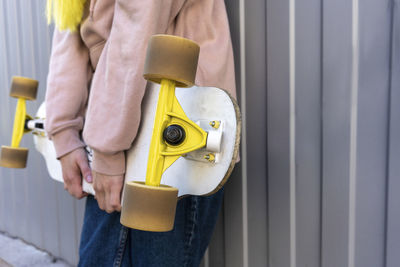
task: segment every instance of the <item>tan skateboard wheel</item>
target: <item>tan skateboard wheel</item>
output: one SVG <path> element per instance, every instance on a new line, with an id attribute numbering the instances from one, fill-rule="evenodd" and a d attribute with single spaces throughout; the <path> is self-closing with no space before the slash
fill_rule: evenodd
<path id="1" fill-rule="evenodd" d="M 10 95 L 12 97 L 19 98 L 23 98 L 29 100 L 35 100 L 37 95 L 38 84 L 38 80 L 29 79 L 29 78 L 13 76 L 12 81 Z"/>
<path id="2" fill-rule="evenodd" d="M 144 231 L 161 232 L 169 231 L 173 229 L 177 202 L 178 189 L 176 188 L 164 185 L 157 186 L 149 186 L 142 182 L 128 182 L 125 185 L 121 217 L 121 224 L 128 227 Z"/>
<path id="3" fill-rule="evenodd" d="M 28 154 L 28 149 L 26 148 L 17 148 L 5 146 L 1 146 L 0 166 L 10 168 L 25 168 L 26 166 Z"/>
<path id="4" fill-rule="evenodd" d="M 194 86 L 200 48 L 196 43 L 188 39 L 176 36 L 166 35 L 155 35 L 150 38 L 148 47 L 144 69 L 144 78 L 160 84 L 162 79 L 169 79 L 175 81 L 177 87 L 189 87 Z"/>

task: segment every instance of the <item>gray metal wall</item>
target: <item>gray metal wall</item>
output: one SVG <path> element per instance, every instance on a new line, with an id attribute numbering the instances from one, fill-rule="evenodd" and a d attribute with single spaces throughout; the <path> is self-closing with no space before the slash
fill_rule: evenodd
<path id="1" fill-rule="evenodd" d="M 400 14 L 398 0 L 226 0 L 235 52 L 239 99 L 244 119 L 241 160 L 226 188 L 225 203 L 212 242 L 204 260 L 205 266 L 338 267 L 398 267 L 400 260 L 400 163 Z M 65 193 L 62 186 L 48 179 L 43 159 L 32 149 L 28 169 L 23 171 L 0 169 L 0 230 L 22 238 L 75 264 L 84 203 L 75 201 Z M 10 143 L 12 118 L 15 102 L 7 97 L 11 75 L 25 75 L 41 80 L 39 99 L 44 96 L 51 31 L 46 27 L 42 10 L 44 1 L 16 0 L 0 1 L 0 144 Z M 29 111 L 34 112 L 40 101 L 29 103 Z M 32 139 L 26 137 L 22 145 L 32 148 Z"/>
<path id="2" fill-rule="evenodd" d="M 52 181 L 48 175 L 43 158 L 33 147 L 33 141 L 31 136 L 24 136 L 21 146 L 30 148 L 28 168 L 24 170 L 12 170 L 0 167 L 0 231 L 4 231 L 13 236 L 17 236 L 59 257 L 65 258 L 69 263 L 76 263 L 79 237 L 83 216 L 83 201 L 74 200 L 64 192 L 62 185 Z M 27 112 L 33 116 L 44 99 L 52 30 L 47 27 L 44 14 L 45 1 L 17 0 L 0 0 L 0 7 L 0 144 L 5 145 L 10 145 L 13 119 L 16 104 L 16 100 L 8 97 L 11 80 L 11 76 L 16 75 L 31 77 L 40 80 L 38 100 L 34 102 L 27 101 Z"/>

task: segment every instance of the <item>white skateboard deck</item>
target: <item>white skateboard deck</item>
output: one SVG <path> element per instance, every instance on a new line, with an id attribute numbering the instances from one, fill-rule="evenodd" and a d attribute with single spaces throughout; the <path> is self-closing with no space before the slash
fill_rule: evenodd
<path id="1" fill-rule="evenodd" d="M 237 158 L 240 139 L 241 122 L 239 110 L 235 101 L 223 90 L 213 87 L 194 87 L 188 88 L 176 88 L 176 96 L 188 118 L 201 126 L 210 135 L 217 136 L 222 133 L 222 138 L 220 144 L 215 144 L 216 140 L 210 140 L 208 148 L 204 148 L 190 153 L 184 157 L 181 157 L 163 173 L 161 183 L 178 188 L 178 196 L 191 195 L 205 195 L 214 193 L 224 184 L 232 171 Z M 148 83 L 145 95 L 142 104 L 142 119 L 137 136 L 130 149 L 127 153 L 127 169 L 125 177 L 125 181 L 145 181 L 148 155 L 159 89 L 159 84 Z M 60 162 L 56 159 L 56 155 L 53 143 L 46 136 L 34 135 L 34 142 L 37 150 L 44 156 L 50 176 L 57 181 L 63 182 Z M 95 195 L 92 185 L 83 180 L 83 191 Z M 37 118 L 45 118 L 45 103 L 43 103 L 36 114 Z M 217 130 L 209 125 L 209 121 L 220 121 L 221 125 Z M 211 152 L 215 154 L 215 161 L 211 162 L 203 158 Z"/>

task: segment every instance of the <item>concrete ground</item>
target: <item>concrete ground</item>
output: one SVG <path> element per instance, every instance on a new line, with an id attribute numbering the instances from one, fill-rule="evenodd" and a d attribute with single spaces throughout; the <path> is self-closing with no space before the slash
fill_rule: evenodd
<path id="1" fill-rule="evenodd" d="M 56 267 L 72 267 L 65 262 L 61 260 L 56 259 L 47 253 L 36 248 L 26 243 L 19 239 L 9 237 L 4 234 L 0 233 L 0 267 L 12 267 L 10 266 L 19 267 L 43 267 L 47 266 Z"/>

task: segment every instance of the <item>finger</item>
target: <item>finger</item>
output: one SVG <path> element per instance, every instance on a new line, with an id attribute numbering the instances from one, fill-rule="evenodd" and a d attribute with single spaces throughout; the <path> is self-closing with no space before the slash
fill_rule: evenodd
<path id="1" fill-rule="evenodd" d="M 82 178 L 80 174 L 74 174 L 70 176 L 69 177 L 69 182 L 67 185 L 69 193 L 76 198 L 80 199 L 80 198 L 84 197 L 84 193 L 82 189 Z"/>
<path id="2" fill-rule="evenodd" d="M 67 190 L 68 190 L 69 186 L 70 188 L 71 183 L 71 179 L 69 174 L 68 173 L 64 173 L 63 175 L 64 189 Z"/>
<path id="3" fill-rule="evenodd" d="M 64 187 L 64 188 L 66 191 L 68 187 L 69 179 L 67 177 L 67 175 L 64 171 L 63 169 L 62 175 Z"/>
<path id="4" fill-rule="evenodd" d="M 109 213 L 111 213 L 115 211 L 119 211 L 121 210 L 120 199 L 120 187 L 118 186 L 114 186 L 107 192 L 106 193 L 106 211 Z"/>
<path id="5" fill-rule="evenodd" d="M 73 165 L 64 171 L 63 174 L 64 183 L 66 183 L 68 187 L 69 186 L 74 183 L 75 183 L 77 179 L 80 183 L 81 181 L 81 175 L 79 167 L 77 164 L 73 164 Z"/>
<path id="6" fill-rule="evenodd" d="M 78 199 L 78 200 L 83 198 L 87 196 L 88 196 L 88 194 L 84 192 L 80 193 L 72 193 L 74 194 L 70 193 L 74 198 Z"/>
<path id="7" fill-rule="evenodd" d="M 72 184 L 68 187 L 68 189 L 69 193 L 76 198 L 80 199 L 81 198 L 84 196 L 84 193 L 81 186 L 78 184 L 74 183 Z"/>
<path id="8" fill-rule="evenodd" d="M 101 192 L 96 192 L 96 199 L 98 203 L 98 205 L 101 210 L 105 210 L 105 198 L 103 193 Z"/>
<path id="9" fill-rule="evenodd" d="M 85 180 L 89 183 L 92 183 L 93 181 L 92 171 L 91 170 L 87 159 L 85 155 L 83 158 L 78 161 L 78 165 L 80 169 L 80 171 Z"/>
<path id="10" fill-rule="evenodd" d="M 101 184 L 97 178 L 97 176 L 94 172 L 95 176 L 94 174 L 93 188 L 95 192 L 95 197 L 98 203 L 98 205 L 101 210 L 105 210 L 104 191 L 101 185 Z"/>

